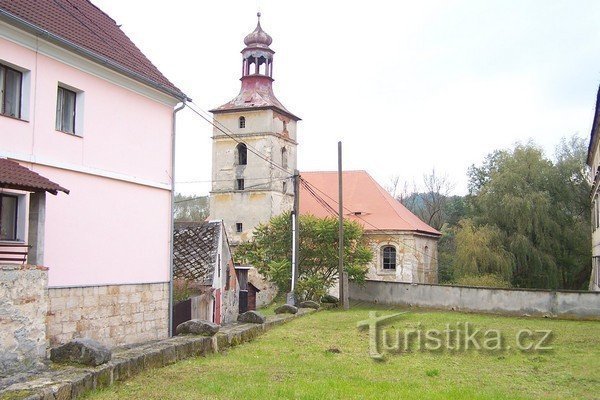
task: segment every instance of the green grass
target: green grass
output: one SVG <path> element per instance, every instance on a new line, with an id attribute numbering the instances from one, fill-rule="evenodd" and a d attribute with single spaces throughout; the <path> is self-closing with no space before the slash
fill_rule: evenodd
<path id="1" fill-rule="evenodd" d="M 519 329 L 551 329 L 554 333 L 552 344 L 554 350 L 540 353 L 524 352 L 514 349 L 497 352 L 414 351 L 389 355 L 385 361 L 377 362 L 368 357 L 368 332 L 356 329 L 356 323 L 366 318 L 370 310 L 376 309 L 384 314 L 395 310 L 359 304 L 346 312 L 336 310 L 324 311 L 296 319 L 285 325 L 277 327 L 252 342 L 231 349 L 225 353 L 183 361 L 167 367 L 146 371 L 135 378 L 89 395 L 88 399 L 240 399 L 247 398 L 270 399 L 573 399 L 600 399 L 600 322 L 525 318 L 514 318 L 452 312 L 412 310 L 390 326 L 401 329 L 419 326 L 443 330 L 446 323 L 468 322 L 477 328 L 501 330 L 509 343 Z M 339 353 L 327 350 L 340 349 Z"/>

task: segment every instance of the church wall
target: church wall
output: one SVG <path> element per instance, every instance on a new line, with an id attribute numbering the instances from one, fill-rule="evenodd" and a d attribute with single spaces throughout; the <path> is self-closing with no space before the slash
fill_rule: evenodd
<path id="1" fill-rule="evenodd" d="M 393 282 L 430 283 L 437 283 L 437 243 L 438 239 L 433 237 L 419 235 L 409 232 L 388 232 L 382 233 L 367 231 L 365 235 L 370 244 L 374 256 L 372 261 L 369 265 L 369 270 L 366 279 Z M 395 247 L 396 251 L 396 270 L 384 270 L 382 266 L 382 258 L 383 246 L 391 245 Z"/>

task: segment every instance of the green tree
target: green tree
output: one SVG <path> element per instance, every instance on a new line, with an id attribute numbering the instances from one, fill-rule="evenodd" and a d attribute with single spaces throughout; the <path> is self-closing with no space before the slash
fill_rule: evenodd
<path id="1" fill-rule="evenodd" d="M 301 299 L 318 299 L 333 285 L 338 276 L 338 220 L 333 218 L 319 218 L 304 214 L 299 220 L 300 230 L 298 278 L 296 292 Z M 289 212 L 272 218 L 267 224 L 262 224 L 255 228 L 252 241 L 241 244 L 236 251 L 236 259 L 249 263 L 268 279 L 276 284 L 281 292 L 289 292 L 291 282 L 291 220 Z M 363 228 L 355 221 L 344 220 L 344 264 L 350 279 L 359 282 L 364 281 L 368 263 L 372 258 L 372 254 L 363 236 Z"/>
<path id="2" fill-rule="evenodd" d="M 569 140 L 562 140 L 557 149 L 555 160 L 547 159 L 540 148 L 532 143 L 516 145 L 514 149 L 494 152 L 487 157 L 482 165 L 469 170 L 469 193 L 468 200 L 472 223 L 461 225 L 457 232 L 457 240 L 460 235 L 467 238 L 481 234 L 487 239 L 472 242 L 456 240 L 457 256 L 454 266 L 460 276 L 462 268 L 473 269 L 473 258 L 465 258 L 460 255 L 479 254 L 477 268 L 500 264 L 503 277 L 508 269 L 508 264 L 500 261 L 505 259 L 505 252 L 510 253 L 512 260 L 511 282 L 514 286 L 525 287 L 579 289 L 584 287 L 589 274 L 590 263 L 589 194 L 590 188 L 587 182 L 585 164 L 586 147 L 583 139 L 574 137 Z M 461 262 L 468 262 L 462 267 Z"/>

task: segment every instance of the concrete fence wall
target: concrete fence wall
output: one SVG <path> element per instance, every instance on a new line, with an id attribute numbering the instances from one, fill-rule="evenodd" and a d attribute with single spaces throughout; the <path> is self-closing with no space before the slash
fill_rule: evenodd
<path id="1" fill-rule="evenodd" d="M 442 285 L 401 283 L 395 282 L 367 281 L 364 285 L 350 284 L 350 299 L 394 305 L 426 307 L 441 309 L 449 309 L 465 311 L 484 312 L 517 315 L 549 315 L 562 317 L 600 319 L 600 292 L 532 290 L 483 288 Z"/>
<path id="2" fill-rule="evenodd" d="M 27 265 L 16 265 L 0 265 L 0 377 L 28 369 L 40 362 L 45 356 L 47 343 L 45 322 L 48 309 L 48 300 L 47 291 L 48 277 L 46 268 Z"/>

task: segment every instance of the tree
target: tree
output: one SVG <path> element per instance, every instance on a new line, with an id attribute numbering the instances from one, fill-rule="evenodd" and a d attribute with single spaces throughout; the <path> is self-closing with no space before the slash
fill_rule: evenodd
<path id="1" fill-rule="evenodd" d="M 547 159 L 540 148 L 532 143 L 516 145 L 512 150 L 496 151 L 489 155 L 479 167 L 472 166 L 469 171 L 469 202 L 472 224 L 460 226 L 457 236 L 467 234 L 466 230 L 488 235 L 489 242 L 483 241 L 456 243 L 457 253 L 456 268 L 470 268 L 470 266 L 459 266 L 460 253 L 468 254 L 475 252 L 481 254 L 480 262 L 489 265 L 494 263 L 494 258 L 507 252 L 512 255 L 512 265 L 511 284 L 518 287 L 579 289 L 584 287 L 589 274 L 591 252 L 589 221 L 589 185 L 586 179 L 585 161 L 586 147 L 583 139 L 574 137 L 569 140 L 562 140 L 557 150 L 555 160 Z"/>
<path id="2" fill-rule="evenodd" d="M 201 222 L 205 221 L 209 214 L 208 196 L 198 196 L 190 195 L 188 196 L 178 193 L 175 195 L 174 212 L 174 218 L 176 222 Z"/>
<path id="3" fill-rule="evenodd" d="M 319 218 L 308 215 L 302 215 L 299 220 L 300 230 L 298 277 L 296 293 L 301 299 L 319 299 L 334 284 L 338 277 L 338 220 L 333 218 Z M 267 224 L 262 224 L 255 228 L 252 241 L 241 244 L 237 249 L 235 257 L 252 265 L 269 280 L 277 285 L 280 291 L 286 292 L 290 291 L 291 275 L 291 220 L 289 212 L 272 218 Z M 363 236 L 363 229 L 357 222 L 344 220 L 344 265 L 350 279 L 359 282 L 364 281 L 368 264 L 373 256 Z"/>
<path id="4" fill-rule="evenodd" d="M 423 182 L 420 190 L 415 182 L 411 186 L 406 181 L 401 189 L 398 175 L 391 178 L 387 189 L 389 193 L 423 221 L 434 228 L 440 230 L 448 218 L 450 194 L 454 187 L 454 185 L 447 175 L 440 175 L 433 169 L 431 173 L 423 174 Z"/>

